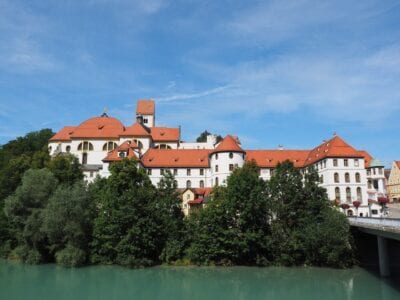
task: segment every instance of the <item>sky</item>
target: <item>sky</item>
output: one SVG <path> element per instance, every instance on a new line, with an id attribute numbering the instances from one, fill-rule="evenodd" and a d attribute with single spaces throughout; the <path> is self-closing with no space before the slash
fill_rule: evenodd
<path id="1" fill-rule="evenodd" d="M 365 149 L 389 167 L 393 160 L 400 160 L 399 116 L 400 112 L 400 2 L 391 0 L 335 1 L 316 0 L 254 1 L 215 0 L 211 1 L 113 0 L 40 1 L 0 0 L 0 144 L 32 131 L 49 128 L 56 131 L 66 125 L 77 125 L 88 118 L 101 115 L 106 108 L 108 115 L 118 118 L 127 126 L 133 123 L 137 99 L 154 99 L 156 103 L 156 123 L 161 126 L 182 126 L 182 140 L 191 141 L 206 129 L 214 133 L 238 135 L 244 149 L 274 149 L 281 144 L 287 149 L 311 149 L 336 133 L 357 149 Z"/>

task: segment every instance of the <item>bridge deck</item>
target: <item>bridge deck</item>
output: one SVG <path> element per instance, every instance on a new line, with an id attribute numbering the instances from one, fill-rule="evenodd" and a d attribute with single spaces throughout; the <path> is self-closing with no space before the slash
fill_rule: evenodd
<path id="1" fill-rule="evenodd" d="M 382 218 L 375 218 L 353 217 L 348 217 L 349 222 L 351 226 L 359 228 L 359 229 L 374 235 L 381 236 L 398 240 L 400 240 L 400 219 Z"/>

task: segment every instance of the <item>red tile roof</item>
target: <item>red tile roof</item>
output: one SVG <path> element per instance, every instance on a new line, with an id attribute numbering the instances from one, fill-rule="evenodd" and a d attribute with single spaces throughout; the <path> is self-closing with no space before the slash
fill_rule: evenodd
<path id="1" fill-rule="evenodd" d="M 209 168 L 209 161 L 208 156 L 211 150 L 203 149 L 149 149 L 143 156 L 141 160 L 142 164 L 146 167 L 151 168 L 159 168 L 174 167 L 179 168 L 188 167 Z"/>
<path id="2" fill-rule="evenodd" d="M 336 135 L 331 139 L 323 143 L 311 150 L 307 159 L 304 166 L 312 164 L 322 159 L 329 157 L 347 157 L 362 158 L 363 156 L 356 150 L 342 139 Z"/>
<path id="3" fill-rule="evenodd" d="M 245 152 L 239 145 L 240 143 L 238 139 L 230 135 L 227 135 L 218 145 L 212 152 L 214 153 L 217 152 Z"/>
<path id="4" fill-rule="evenodd" d="M 147 128 L 141 124 L 136 122 L 132 126 L 125 128 L 125 130 L 119 135 L 122 136 L 129 136 L 146 137 L 150 136 L 150 129 Z"/>
<path id="5" fill-rule="evenodd" d="M 107 156 L 102 160 L 105 162 L 119 161 L 123 159 L 120 156 L 120 152 L 122 151 L 126 152 L 126 156 L 125 157 L 130 159 L 133 158 L 137 158 L 136 153 L 135 155 L 134 149 L 138 149 L 138 145 L 135 142 L 131 141 L 126 141 L 123 143 L 115 149 L 109 152 L 108 152 Z"/>
<path id="6" fill-rule="evenodd" d="M 396 164 L 399 169 L 400 169 L 400 161 L 395 161 Z"/>
<path id="7" fill-rule="evenodd" d="M 124 131 L 124 127 L 122 123 L 118 119 L 106 116 L 96 117 L 87 120 L 83 122 L 75 128 L 70 136 L 72 138 L 81 138 L 85 139 L 96 138 L 118 138 L 120 134 Z"/>
<path id="8" fill-rule="evenodd" d="M 180 132 L 179 128 L 156 127 L 155 127 L 151 128 L 151 134 L 153 141 L 158 142 L 166 142 L 170 141 L 177 142 L 180 140 Z"/>
<path id="9" fill-rule="evenodd" d="M 188 201 L 187 203 L 190 205 L 194 205 L 201 204 L 203 202 L 203 198 L 196 198 L 196 199 Z"/>
<path id="10" fill-rule="evenodd" d="M 154 115 L 155 113 L 155 102 L 152 100 L 138 100 L 137 103 L 136 113 L 138 114 L 145 115 Z"/>
<path id="11" fill-rule="evenodd" d="M 50 139 L 49 141 L 69 141 L 71 140 L 70 136 L 73 132 L 76 127 L 74 126 L 65 126 L 51 138 Z"/>
<path id="12" fill-rule="evenodd" d="M 250 161 L 254 160 L 259 167 L 264 168 L 274 168 L 277 164 L 286 160 L 289 160 L 293 163 L 295 167 L 303 167 L 309 155 L 310 151 L 308 150 L 246 150 L 246 161 Z"/>

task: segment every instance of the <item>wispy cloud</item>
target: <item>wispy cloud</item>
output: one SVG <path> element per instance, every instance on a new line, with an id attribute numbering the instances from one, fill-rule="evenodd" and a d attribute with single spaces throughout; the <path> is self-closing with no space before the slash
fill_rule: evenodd
<path id="1" fill-rule="evenodd" d="M 180 93 L 167 96 L 156 97 L 157 102 L 172 102 L 184 100 L 194 99 L 218 94 L 230 88 L 230 86 L 228 85 L 218 87 L 199 92 L 191 93 L 184 93 L 182 94 Z"/>

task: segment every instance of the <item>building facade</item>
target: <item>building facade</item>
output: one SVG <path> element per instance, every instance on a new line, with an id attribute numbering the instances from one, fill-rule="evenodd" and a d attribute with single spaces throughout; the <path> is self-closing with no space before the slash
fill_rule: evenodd
<path id="1" fill-rule="evenodd" d="M 228 135 L 218 144 L 215 136 L 209 135 L 205 143 L 187 142 L 181 141 L 181 128 L 156 127 L 155 102 L 151 100 L 138 100 L 135 120 L 131 126 L 125 126 L 118 120 L 105 114 L 87 120 L 76 126 L 67 126 L 63 128 L 49 140 L 49 151 L 52 156 L 62 153 L 70 153 L 76 156 L 82 164 L 86 179 L 91 182 L 96 176 L 109 177 L 109 165 L 126 157 L 138 159 L 141 167 L 145 168 L 153 184 L 157 185 L 166 170 L 170 170 L 174 175 L 178 188 L 186 190 L 187 205 L 198 205 L 202 203 L 201 197 L 194 197 L 201 188 L 209 191 L 212 187 L 226 184 L 226 180 L 235 168 L 242 167 L 246 161 L 255 161 L 260 169 L 260 177 L 268 181 L 278 163 L 287 160 L 292 161 L 295 167 L 305 171 L 309 166 L 315 167 L 320 176 L 320 185 L 326 189 L 329 199 L 340 204 L 346 204 L 350 207 L 344 209 L 347 214 L 357 214 L 361 216 L 379 216 L 381 210 L 376 200 L 382 195 L 386 196 L 385 179 L 381 163 L 373 158 L 365 151 L 358 151 L 337 135 L 310 150 L 285 150 L 281 148 L 274 150 L 244 150 L 238 137 Z M 354 207 L 355 201 L 359 204 Z"/>
<path id="2" fill-rule="evenodd" d="M 395 202 L 400 202 L 400 161 L 394 161 L 391 169 L 387 185 L 389 197 L 390 201 Z"/>

